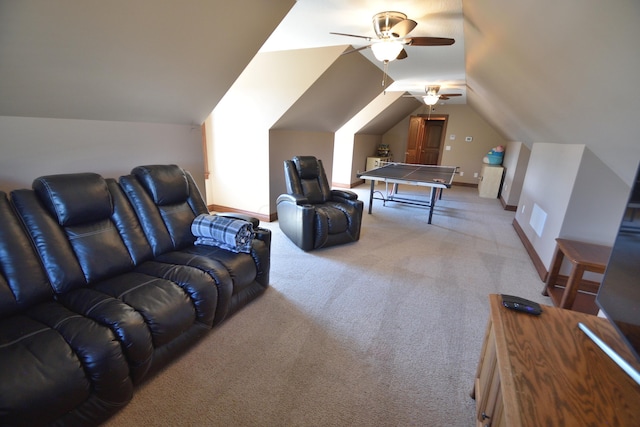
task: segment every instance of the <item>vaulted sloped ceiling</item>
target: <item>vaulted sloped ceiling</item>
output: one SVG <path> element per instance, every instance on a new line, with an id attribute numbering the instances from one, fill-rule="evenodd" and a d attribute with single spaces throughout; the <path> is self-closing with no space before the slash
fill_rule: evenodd
<path id="1" fill-rule="evenodd" d="M 16 116 L 200 124 L 207 116 L 294 4 L 295 0 L 264 1 L 260 0 L 188 0 L 172 1 L 138 0 L 81 1 L 65 0 L 1 0 L 0 8 L 0 116 Z"/>
<path id="2" fill-rule="evenodd" d="M 636 0 L 620 0 L 613 2 L 594 0 L 544 0 L 532 2 L 505 0 L 484 0 L 463 2 L 466 58 L 467 96 L 468 104 L 499 129 L 507 139 L 520 141 L 530 146 L 537 142 L 585 144 L 627 183 L 631 183 L 640 157 L 640 91 L 636 88 L 640 73 L 640 57 L 638 45 L 640 38 L 640 3 Z"/>
<path id="3" fill-rule="evenodd" d="M 295 130 L 335 132 L 381 92 L 381 72 L 377 67 L 361 55 L 357 54 L 347 54 L 339 57 L 282 116 L 272 128 L 278 130 L 284 129 Z"/>
<path id="4" fill-rule="evenodd" d="M 371 44 L 367 37 L 377 38 L 373 26 L 373 15 L 385 11 L 396 11 L 404 13 L 411 19 L 417 21 L 417 26 L 410 32 L 410 36 L 425 36 L 455 38 L 455 45 L 434 47 L 404 46 L 408 56 L 407 60 L 393 61 L 389 66 L 389 72 L 395 83 L 388 85 L 388 90 L 401 92 L 408 91 L 422 96 L 426 84 L 456 85 L 463 96 L 451 100 L 450 103 L 465 103 L 464 70 L 464 41 L 462 17 L 462 0 L 396 0 L 392 2 L 383 0 L 298 0 L 295 6 L 263 47 L 263 51 L 289 50 L 351 44 L 358 48 L 364 48 L 359 52 L 382 70 L 382 63 L 374 58 L 371 49 L 365 47 Z M 331 34 L 331 32 L 356 35 L 361 37 L 353 37 Z"/>
<path id="5" fill-rule="evenodd" d="M 637 88 L 640 65 L 637 43 L 640 38 L 640 1 L 562 0 L 515 1 L 511 0 L 430 1 L 404 0 L 390 4 L 373 0 L 184 0 L 180 1 L 132 0 L 87 1 L 77 0 L 0 0 L 0 116 L 16 116 L 199 124 L 210 113 L 272 33 L 284 32 L 279 39 L 299 43 L 293 50 L 355 42 L 359 39 L 328 35 L 329 31 L 371 34 L 371 14 L 395 6 L 419 21 L 416 35 L 453 36 L 458 41 L 449 48 L 409 48 L 409 59 L 389 65 L 396 84 L 403 79 L 404 67 L 416 66 L 429 73 L 439 69 L 436 55 L 454 56 L 464 46 L 465 73 L 455 72 L 442 80 L 466 80 L 465 95 L 449 102 L 466 102 L 508 139 L 521 141 L 529 146 L 537 142 L 584 144 L 629 184 L 640 156 L 640 93 Z M 371 53 L 369 49 L 340 58 L 278 121 L 275 127 L 334 131 L 375 96 L 380 86 L 380 65 L 359 63 Z M 278 24 L 297 6 L 319 6 L 308 19 L 292 19 L 301 32 L 292 34 Z M 459 37 L 458 21 L 463 21 L 464 37 Z M 309 45 L 306 34 L 321 40 Z M 380 130 L 373 122 L 369 131 Z M 363 98 L 345 95 L 358 92 Z"/>
<path id="6" fill-rule="evenodd" d="M 414 111 L 424 104 L 423 104 L 412 97 L 406 98 L 400 97 L 382 112 L 375 117 L 356 133 L 378 135 L 382 135 L 390 129 L 408 116 Z"/>

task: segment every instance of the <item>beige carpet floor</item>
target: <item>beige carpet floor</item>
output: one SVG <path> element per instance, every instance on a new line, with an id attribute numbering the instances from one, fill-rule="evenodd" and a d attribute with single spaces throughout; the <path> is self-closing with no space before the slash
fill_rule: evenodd
<path id="1" fill-rule="evenodd" d="M 360 242 L 305 253 L 295 246 L 280 232 L 277 223 L 262 224 L 273 230 L 271 286 L 266 293 L 220 326 L 156 377 L 137 388 L 132 402 L 105 424 L 111 426 L 474 426 L 475 403 L 470 396 L 488 314 L 488 294 L 511 293 L 549 305 L 549 299 L 540 295 L 543 285 L 512 226 L 514 213 L 503 210 L 498 199 L 481 199 L 474 188 L 458 187 L 445 191 L 429 226 L 425 208 L 374 201 L 373 215 L 367 215 L 368 184 L 354 189 L 366 203 Z M 418 187 L 400 187 L 403 193 L 422 193 Z"/>

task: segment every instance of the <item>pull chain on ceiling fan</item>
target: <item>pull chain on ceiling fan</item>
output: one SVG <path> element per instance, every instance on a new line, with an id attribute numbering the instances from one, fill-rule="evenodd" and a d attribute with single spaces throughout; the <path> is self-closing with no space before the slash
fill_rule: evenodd
<path id="1" fill-rule="evenodd" d="M 373 20 L 373 25 L 377 38 L 352 34 L 332 32 L 330 34 L 361 38 L 365 39 L 371 43 L 368 45 L 352 49 L 342 54 L 347 54 L 359 51 L 367 48 L 371 48 L 374 55 L 379 61 L 383 62 L 383 75 L 382 86 L 386 86 L 386 81 L 388 66 L 390 61 L 406 59 L 408 55 L 404 47 L 407 46 L 445 46 L 454 44 L 455 40 L 451 38 L 435 37 L 406 37 L 417 26 L 417 22 L 407 18 L 406 14 L 400 12 L 390 11 L 386 11 L 374 15 Z"/>

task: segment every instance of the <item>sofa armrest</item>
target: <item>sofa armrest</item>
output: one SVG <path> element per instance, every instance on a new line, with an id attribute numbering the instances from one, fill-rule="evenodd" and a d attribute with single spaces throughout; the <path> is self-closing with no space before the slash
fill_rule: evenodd
<path id="1" fill-rule="evenodd" d="M 342 190 L 332 189 L 331 191 L 332 197 L 343 198 L 341 199 L 352 200 L 357 200 L 358 196 L 355 192 L 347 190 Z"/>
<path id="2" fill-rule="evenodd" d="M 215 212 L 215 215 L 228 218 L 242 220 L 251 223 L 254 229 L 256 229 L 259 227 L 260 223 L 259 219 L 249 215 L 236 212 Z"/>
<path id="3" fill-rule="evenodd" d="M 304 197 L 286 194 L 278 196 L 277 203 L 277 210 L 279 226 L 285 235 L 295 244 L 303 250 L 308 251 L 313 249 L 314 241 L 314 225 L 315 207 L 308 203 L 308 199 Z"/>
<path id="4" fill-rule="evenodd" d="M 277 201 L 277 205 L 278 204 L 282 202 L 288 202 L 293 203 L 297 205 L 305 205 L 309 204 L 309 200 L 307 198 L 302 195 L 296 194 L 282 194 L 278 197 Z"/>
<path id="5" fill-rule="evenodd" d="M 254 229 L 256 239 L 265 242 L 270 255 L 271 245 L 272 234 L 271 230 L 264 228 L 256 228 L 258 229 Z"/>

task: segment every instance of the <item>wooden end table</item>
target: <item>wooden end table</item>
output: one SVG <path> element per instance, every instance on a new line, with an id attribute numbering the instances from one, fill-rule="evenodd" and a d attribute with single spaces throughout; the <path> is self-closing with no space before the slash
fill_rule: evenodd
<path id="1" fill-rule="evenodd" d="M 546 296 L 550 296 L 555 305 L 562 308 L 571 309 L 577 295 L 584 272 L 588 271 L 603 274 L 606 268 L 612 248 L 609 246 L 601 245 L 560 238 L 556 239 L 557 244 L 550 271 L 544 288 L 542 293 Z M 550 291 L 556 286 L 560 270 L 565 257 L 571 262 L 572 268 L 564 291 L 560 300 Z"/>

